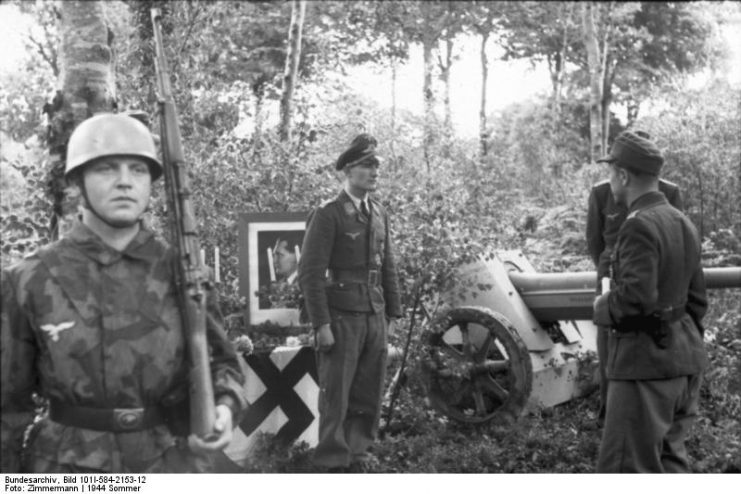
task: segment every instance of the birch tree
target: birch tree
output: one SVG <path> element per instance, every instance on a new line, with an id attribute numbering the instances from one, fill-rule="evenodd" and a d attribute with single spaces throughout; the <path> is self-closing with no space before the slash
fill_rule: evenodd
<path id="1" fill-rule="evenodd" d="M 481 76 L 481 85 L 479 101 L 479 162 L 483 162 L 488 153 L 489 129 L 487 119 L 487 89 L 489 77 L 489 59 L 487 53 L 487 47 L 492 34 L 496 34 L 496 25 L 500 15 L 500 7 L 484 1 L 482 2 L 474 2 L 473 7 L 467 11 L 466 23 L 469 29 L 479 37 L 479 48 Z"/>
<path id="2" fill-rule="evenodd" d="M 279 134 L 281 141 L 289 141 L 291 136 L 292 102 L 293 94 L 297 77 L 299 62 L 301 51 L 301 41 L 302 31 L 306 7 L 306 0 L 292 0 L 292 10 L 288 41 L 288 45 L 280 106 L 280 119 Z"/>
<path id="3" fill-rule="evenodd" d="M 67 142 L 72 132 L 79 123 L 96 113 L 116 111 L 116 94 L 112 46 L 113 32 L 109 29 L 105 13 L 105 3 L 98 1 L 66 1 L 61 3 L 59 62 L 59 75 L 56 92 L 51 102 L 44 107 L 49 120 L 48 137 L 48 165 L 50 172 L 50 192 L 53 197 L 52 236 L 56 238 L 63 234 L 69 221 L 68 217 L 76 208 L 76 198 L 67 198 L 63 177 Z"/>
<path id="4" fill-rule="evenodd" d="M 590 144 L 590 155 L 593 162 L 604 154 L 602 116 L 602 95 L 604 80 L 604 67 L 603 62 L 604 58 L 601 54 L 595 26 L 594 14 L 595 6 L 592 2 L 584 2 L 581 7 L 582 15 L 583 39 L 587 55 L 589 78 L 590 83 L 589 112 Z"/>

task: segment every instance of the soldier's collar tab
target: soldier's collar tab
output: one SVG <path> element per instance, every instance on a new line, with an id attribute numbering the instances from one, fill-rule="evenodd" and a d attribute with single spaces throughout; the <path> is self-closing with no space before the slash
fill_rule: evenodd
<path id="1" fill-rule="evenodd" d="M 668 201 L 663 193 L 659 191 L 650 191 L 637 198 L 630 206 L 628 210 L 628 215 L 626 219 L 634 217 L 639 211 L 659 204 L 666 203 L 668 204 Z"/>

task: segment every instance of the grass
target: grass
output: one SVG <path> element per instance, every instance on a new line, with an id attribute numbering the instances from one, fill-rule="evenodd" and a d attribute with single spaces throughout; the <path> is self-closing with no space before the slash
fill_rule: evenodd
<path id="1" fill-rule="evenodd" d="M 413 373 L 398 401 L 394 417 L 373 448 L 376 459 L 368 468 L 371 473 L 593 473 L 599 449 L 601 431 L 594 425 L 598 404 L 597 393 L 522 417 L 513 424 L 489 424 L 474 427 L 454 422 L 430 409 L 417 377 Z M 709 312 L 705 319 L 707 348 L 711 363 L 701 392 L 700 413 L 687 441 L 692 470 L 701 473 L 741 473 L 741 290 L 711 292 Z M 306 444 L 292 445 L 278 444 L 268 435 L 263 435 L 246 470 L 253 472 L 289 473 L 294 472 L 311 472 L 311 450 Z"/>

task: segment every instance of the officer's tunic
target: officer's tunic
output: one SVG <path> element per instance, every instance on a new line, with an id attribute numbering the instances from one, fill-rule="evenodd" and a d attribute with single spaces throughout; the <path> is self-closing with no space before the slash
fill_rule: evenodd
<path id="1" fill-rule="evenodd" d="M 336 343 L 328 352 L 317 352 L 320 387 L 319 408 L 320 416 L 319 439 L 314 458 L 315 464 L 329 467 L 346 466 L 353 461 L 361 458 L 374 439 L 377 431 L 385 372 L 386 344 L 386 317 L 401 317 L 401 309 L 397 274 L 389 236 L 388 215 L 381 204 L 371 198 L 370 219 L 366 218 L 355 206 L 344 190 L 337 198 L 318 207 L 309 219 L 303 245 L 299 269 L 299 278 L 309 319 L 314 328 L 329 323 Z"/>
<path id="2" fill-rule="evenodd" d="M 174 257 L 165 244 L 143 228 L 122 253 L 108 246 L 86 226 L 78 222 L 69 235 L 2 272 L 2 470 L 21 472 L 21 449 L 24 430 L 34 420 L 33 392 L 64 405 L 99 409 L 169 407 L 188 409 L 188 376 L 187 355 L 173 281 Z M 165 424 L 133 432 L 112 432 L 65 425 L 45 417 L 33 427 L 26 453 L 28 471 L 68 471 L 155 472 L 196 468 L 184 444 Z M 246 403 L 243 388 L 244 379 L 235 353 L 222 328 L 218 307 L 209 307 L 207 334 L 212 353 L 212 369 L 215 397 L 233 410 L 235 425 Z"/>
<path id="3" fill-rule="evenodd" d="M 670 205 L 662 192 L 649 192 L 634 201 L 619 232 L 613 255 L 614 289 L 598 298 L 595 308 L 594 322 L 612 327 L 607 340 L 607 376 L 609 381 L 605 427 L 597 470 L 604 472 L 632 471 L 655 472 L 689 470 L 683 439 L 696 413 L 699 391 L 699 377 L 708 362 L 703 342 L 701 320 L 707 308 L 704 279 L 700 261 L 700 240 L 697 230 L 685 215 Z"/>
<path id="4" fill-rule="evenodd" d="M 619 230 L 627 215 L 627 207 L 614 201 L 610 186 L 609 179 L 595 184 L 591 189 L 588 201 L 588 210 L 586 226 L 586 238 L 589 254 L 595 265 L 597 273 L 597 294 L 601 293 L 601 278 L 610 276 L 609 271 L 610 258 Z M 607 358 L 606 348 L 607 342 L 607 329 L 600 327 L 597 333 L 597 349 L 599 361 L 600 385 L 600 409 L 598 413 L 598 422 L 604 422 L 607 391 L 607 379 L 605 370 Z M 660 178 L 659 183 L 659 189 L 667 198 L 670 204 L 679 210 L 683 209 L 679 187 L 673 183 Z"/>

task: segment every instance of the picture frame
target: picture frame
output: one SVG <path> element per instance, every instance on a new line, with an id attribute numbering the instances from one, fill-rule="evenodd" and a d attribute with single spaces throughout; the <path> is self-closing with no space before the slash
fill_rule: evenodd
<path id="1" fill-rule="evenodd" d="M 298 297 L 300 293 L 297 276 L 298 263 L 308 214 L 307 212 L 286 212 L 242 213 L 239 217 L 238 233 L 239 277 L 239 293 L 246 299 L 245 320 L 248 326 L 267 324 L 283 327 L 295 327 L 300 325 L 300 311 L 298 305 Z"/>

